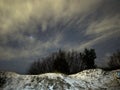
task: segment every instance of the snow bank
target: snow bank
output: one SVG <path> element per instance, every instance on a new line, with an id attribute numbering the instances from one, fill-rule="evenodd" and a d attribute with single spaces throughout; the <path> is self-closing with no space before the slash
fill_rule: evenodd
<path id="1" fill-rule="evenodd" d="M 120 90 L 120 80 L 117 75 L 117 72 L 120 72 L 120 70 L 110 71 L 112 72 L 106 72 L 100 69 L 92 69 L 88 70 L 85 70 L 79 73 L 71 75 L 67 75 L 69 76 L 63 74 L 49 73 L 38 75 L 20 75 L 15 73 L 9 72 L 0 72 L 0 90 Z"/>

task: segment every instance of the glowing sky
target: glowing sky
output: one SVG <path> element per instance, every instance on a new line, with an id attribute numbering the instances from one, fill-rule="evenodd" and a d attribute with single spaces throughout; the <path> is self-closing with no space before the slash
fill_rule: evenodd
<path id="1" fill-rule="evenodd" d="M 102 58 L 104 58 L 109 55 L 113 52 L 120 48 L 120 0 L 0 0 L 0 70 L 9 70 L 18 72 L 22 73 L 26 71 L 30 63 L 40 57 L 44 57 L 48 54 L 52 52 L 56 51 L 60 48 L 67 50 L 72 50 L 72 49 L 76 50 L 81 51 L 85 48 L 93 48 L 95 49 L 97 54 L 97 58 L 96 63 L 99 65 L 103 65 L 104 61 L 107 62 Z"/>

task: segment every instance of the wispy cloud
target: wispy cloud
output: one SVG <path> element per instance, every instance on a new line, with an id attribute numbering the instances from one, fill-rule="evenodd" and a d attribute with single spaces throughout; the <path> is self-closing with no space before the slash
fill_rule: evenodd
<path id="1" fill-rule="evenodd" d="M 5 0 L 1 0 L 0 3 L 0 40 L 1 38 L 0 47 L 0 58 L 3 59 L 10 59 L 22 57 L 24 58 L 42 55 L 43 54 L 49 49 L 51 48 L 55 48 L 66 47 L 66 45 L 63 45 L 62 41 L 64 41 L 63 38 L 63 32 L 60 32 L 62 28 L 57 26 L 57 23 L 59 26 L 59 22 L 63 21 L 63 23 L 68 22 L 66 21 L 73 22 L 70 20 L 74 17 L 88 13 L 94 10 L 97 5 L 102 1 L 100 0 L 90 0 L 92 1 L 84 0 L 59 0 L 33 0 L 25 0 L 27 1 L 21 0 L 11 0 L 13 1 Z M 46 37 L 45 34 L 50 32 L 46 32 L 47 29 L 48 31 L 51 27 L 51 32 L 55 30 L 56 32 L 49 37 Z M 49 40 L 44 41 L 40 39 L 42 38 L 39 37 L 46 38 Z M 68 26 L 68 24 L 66 24 L 66 28 Z M 67 29 L 65 28 L 64 28 L 65 31 Z"/>
<path id="2" fill-rule="evenodd" d="M 0 56 L 1 60 L 6 60 L 4 59 L 9 60 L 10 58 L 10 60 L 12 59 L 23 58 L 38 57 L 47 53 L 47 50 L 52 48 L 59 47 L 59 45 L 62 39 L 62 35 L 61 34 L 57 34 L 56 36 L 49 38 L 51 39 L 45 42 L 41 41 L 40 41 L 35 38 L 30 36 L 31 37 L 24 37 L 22 34 L 19 39 L 18 37 L 16 40 L 20 40 L 18 41 L 24 43 L 24 45 L 20 44 L 20 43 L 18 44 L 22 46 L 20 47 L 15 48 L 14 46 L 12 47 L 11 48 L 9 43 L 9 46 L 6 46 L 6 45 L 9 40 L 7 40 L 4 42 L 5 46 L 0 46 Z M 15 36 L 14 38 L 16 38 Z"/>
<path id="3" fill-rule="evenodd" d="M 51 1 L 45 0 L 25 0 L 27 1 L 21 0 L 14 0 L 10 1 L 6 0 L 1 0 L 0 3 L 0 10 L 1 16 L 0 22 L 1 34 L 4 34 L 16 30 L 14 31 L 18 30 L 19 27 L 26 27 L 31 20 L 33 20 L 38 21 L 42 28 L 42 31 L 45 31 L 48 25 L 49 20 L 52 20 L 53 25 L 55 24 L 62 19 L 70 18 L 73 17 L 78 14 L 82 13 L 82 14 L 90 10 L 93 10 L 94 8 L 101 0 L 90 0 L 92 1 L 84 0 L 65 0 L 49 0 Z"/>
<path id="4" fill-rule="evenodd" d="M 115 32 L 109 32 L 109 33 L 95 37 L 93 39 L 83 42 L 78 47 L 76 47 L 77 50 L 83 50 L 84 48 L 89 48 L 92 47 L 98 44 L 103 42 L 103 41 L 107 41 L 109 39 L 117 35 L 119 37 L 119 34 L 118 33 L 120 33 L 120 31 L 118 31 L 116 30 Z M 116 34 L 117 33 L 117 34 Z"/>
<path id="5" fill-rule="evenodd" d="M 89 26 L 86 32 L 86 35 L 93 35 L 96 34 L 94 35 L 98 34 L 96 35 L 107 34 L 108 33 L 109 35 L 109 32 L 113 32 L 113 34 L 116 30 L 120 32 L 120 15 L 117 15 L 113 17 L 103 17 L 105 18 L 100 21 L 95 21 L 89 25 Z"/>
<path id="6" fill-rule="evenodd" d="M 96 19 L 93 17 L 97 14 L 90 15 L 93 13 L 97 13 L 97 9 L 101 6 L 102 0 L 90 0 L 92 1 L 84 0 L 70 0 L 69 2 L 66 0 L 50 0 L 52 1 L 44 0 L 34 0 L 36 1 L 28 0 L 25 1 L 21 0 L 13 0 L 13 2 L 11 2 L 7 0 L 1 0 L 0 7 L 0 14 L 1 12 L 0 19 L 0 40 L 1 38 L 0 47 L 0 51 L 1 55 L 0 57 L 4 59 L 7 58 L 27 57 L 38 56 L 44 54 L 48 49 L 53 48 L 61 48 L 59 47 L 70 49 L 74 49 L 81 50 L 87 47 L 91 47 L 106 40 L 120 32 L 120 15 L 115 13 L 114 17 L 110 15 L 106 15 L 106 14 L 102 12 L 104 14 L 101 19 Z M 76 41 L 77 42 L 70 41 L 70 43 L 64 43 L 65 41 L 64 40 L 70 39 L 72 37 L 71 41 L 75 38 Z M 49 30 L 54 33 L 50 36 L 46 37 Z M 74 31 L 76 30 L 80 32 L 73 32 L 73 36 L 68 35 L 69 34 L 68 32 Z M 105 11 L 109 11 L 109 8 L 105 8 L 106 5 L 104 5 Z M 82 38 L 80 40 L 76 40 L 76 38 L 79 36 L 79 38 Z M 45 41 L 40 38 L 46 38 L 46 40 Z M 66 36 L 67 34 L 68 36 L 67 39 L 63 36 Z M 61 22 L 63 26 L 61 28 Z M 17 45 L 17 48 L 13 47 Z M 89 16 L 90 18 L 87 17 Z M 81 35 L 80 37 L 79 34 Z M 85 38 L 87 37 L 88 39 Z M 16 45 L 13 44 L 15 43 Z"/>
<path id="7" fill-rule="evenodd" d="M 88 25 L 86 30 L 85 31 L 85 35 L 86 37 L 90 37 L 90 39 L 88 40 L 86 40 L 80 43 L 80 45 L 76 46 L 76 49 L 79 50 L 84 50 L 82 49 L 89 47 L 87 48 L 92 47 L 98 44 L 108 40 L 111 38 L 116 36 L 119 37 L 120 29 L 120 15 L 118 14 L 113 17 L 109 16 L 111 15 L 104 16 L 104 19 L 103 16 L 101 20 L 95 20 L 93 21 Z"/>

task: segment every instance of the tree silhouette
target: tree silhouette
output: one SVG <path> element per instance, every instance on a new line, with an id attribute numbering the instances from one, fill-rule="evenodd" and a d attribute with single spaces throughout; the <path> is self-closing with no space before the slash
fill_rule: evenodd
<path id="1" fill-rule="evenodd" d="M 68 64 L 66 60 L 66 56 L 64 51 L 60 50 L 59 50 L 58 54 L 54 62 L 53 67 L 55 70 L 55 71 L 67 74 L 69 74 L 69 68 Z"/>
<path id="2" fill-rule="evenodd" d="M 82 65 L 83 69 L 90 69 L 95 68 L 95 63 L 94 63 L 96 56 L 95 50 L 93 49 L 85 49 L 83 53 L 80 53 L 80 57 L 82 60 L 81 59 L 82 63 L 80 64 L 84 64 Z"/>
<path id="3" fill-rule="evenodd" d="M 33 62 L 30 67 L 28 71 L 28 74 L 38 74 L 52 72 L 60 72 L 66 74 L 71 74 L 79 72 L 86 69 L 90 69 L 95 68 L 95 64 L 94 61 L 96 57 L 95 50 L 93 49 L 86 49 L 82 52 L 74 51 L 69 51 L 67 52 L 60 49 L 58 52 L 53 53 L 45 58 L 43 58 L 40 60 Z"/>
<path id="4" fill-rule="evenodd" d="M 112 54 L 109 58 L 110 60 L 108 64 L 109 66 L 112 70 L 116 69 L 120 69 L 120 51 L 118 50 L 117 52 Z"/>
<path id="5" fill-rule="evenodd" d="M 53 68 L 52 70 L 53 66 L 52 68 L 52 62 L 49 57 L 46 58 L 41 60 L 35 61 L 31 64 L 27 74 L 31 74 L 34 75 L 39 74 L 52 72 Z M 48 62 L 48 60 L 49 60 L 49 61 Z"/>

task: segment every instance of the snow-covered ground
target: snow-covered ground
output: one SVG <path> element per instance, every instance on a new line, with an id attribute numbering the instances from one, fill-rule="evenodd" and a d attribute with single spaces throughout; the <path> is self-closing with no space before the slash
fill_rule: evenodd
<path id="1" fill-rule="evenodd" d="M 71 75 L 67 75 L 55 73 L 49 73 L 38 75 L 20 75 L 15 73 L 9 72 L 0 72 L 0 81 L 1 79 L 0 83 L 4 83 L 0 85 L 0 90 L 120 90 L 120 79 L 117 78 L 117 74 L 116 74 L 119 70 L 112 71 L 110 72 L 106 72 L 100 69 L 91 69 L 89 70 L 85 70 L 79 73 Z"/>

